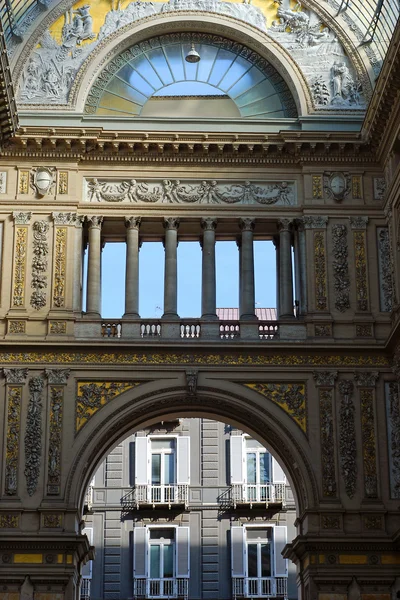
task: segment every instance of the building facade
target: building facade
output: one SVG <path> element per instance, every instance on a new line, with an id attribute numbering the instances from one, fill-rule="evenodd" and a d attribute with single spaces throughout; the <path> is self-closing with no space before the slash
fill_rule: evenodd
<path id="1" fill-rule="evenodd" d="M 283 548 L 295 535 L 295 505 L 293 495 L 281 467 L 258 441 L 228 425 L 208 419 L 182 419 L 174 422 L 166 422 L 130 436 L 110 453 L 97 471 L 88 491 L 84 531 L 96 548 L 96 558 L 84 567 L 81 591 L 81 600 L 93 600 L 113 598 L 188 598 L 192 599 L 265 598 L 297 598 L 295 566 L 280 556 Z"/>

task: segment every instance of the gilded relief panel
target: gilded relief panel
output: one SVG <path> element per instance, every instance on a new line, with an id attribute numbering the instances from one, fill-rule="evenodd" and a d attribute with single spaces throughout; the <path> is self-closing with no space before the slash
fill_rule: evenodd
<path id="1" fill-rule="evenodd" d="M 67 227 L 55 227 L 55 242 L 54 265 L 53 292 L 53 305 L 58 308 L 65 308 L 65 287 L 66 283 L 67 237 Z"/>
<path id="2" fill-rule="evenodd" d="M 266 397 L 282 408 L 297 424 L 305 434 L 307 430 L 307 416 L 306 393 L 306 387 L 304 383 L 292 383 L 286 384 L 253 382 L 255 383 L 244 383 L 245 386 L 253 390 Z"/>
<path id="3" fill-rule="evenodd" d="M 26 268 L 27 254 L 27 245 L 28 231 L 27 227 L 16 227 L 15 234 L 14 272 L 13 283 L 13 294 L 12 307 L 23 307 L 25 303 Z"/>

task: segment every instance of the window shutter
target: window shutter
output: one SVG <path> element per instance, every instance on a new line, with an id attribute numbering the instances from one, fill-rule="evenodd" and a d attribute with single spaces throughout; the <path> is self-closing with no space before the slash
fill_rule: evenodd
<path id="1" fill-rule="evenodd" d="M 148 449 L 149 439 L 146 437 L 136 437 L 135 442 L 135 485 L 148 485 L 148 464 L 149 456 Z"/>
<path id="2" fill-rule="evenodd" d="M 176 578 L 188 578 L 190 575 L 189 546 L 189 527 L 176 527 Z"/>
<path id="3" fill-rule="evenodd" d="M 244 459 L 243 442 L 243 435 L 237 436 L 230 436 L 230 464 L 231 480 L 231 484 L 238 483 L 242 484 L 244 481 L 244 474 L 243 463 Z"/>
<path id="4" fill-rule="evenodd" d="M 235 526 L 231 528 L 231 565 L 232 577 L 245 577 L 245 527 L 240 527 Z"/>
<path id="5" fill-rule="evenodd" d="M 190 438 L 187 436 L 179 436 L 177 439 L 177 484 L 190 484 Z"/>
<path id="6" fill-rule="evenodd" d="M 82 577 L 87 578 L 92 578 L 92 560 L 90 560 L 83 566 L 82 571 Z M 87 535 L 90 545 L 93 545 L 93 528 L 91 527 L 85 527 L 82 531 L 82 533 Z"/>
<path id="7" fill-rule="evenodd" d="M 285 474 L 283 470 L 275 459 L 272 457 L 273 480 L 273 483 L 286 483 L 286 478 Z"/>
<path id="8" fill-rule="evenodd" d="M 135 527 L 133 531 L 134 535 L 134 578 L 147 578 L 147 553 L 148 549 L 147 536 L 147 527 Z"/>
<path id="9" fill-rule="evenodd" d="M 287 568 L 287 559 L 283 558 L 281 553 L 287 542 L 287 530 L 286 526 L 274 526 L 274 540 L 275 562 L 275 577 L 286 577 L 288 573 Z"/>

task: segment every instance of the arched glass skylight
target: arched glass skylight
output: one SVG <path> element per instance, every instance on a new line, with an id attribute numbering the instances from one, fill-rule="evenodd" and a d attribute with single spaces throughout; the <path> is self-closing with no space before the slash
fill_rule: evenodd
<path id="1" fill-rule="evenodd" d="M 181 99 L 192 99 L 197 98 L 227 101 L 226 105 L 234 103 L 238 117 L 254 119 L 297 117 L 295 103 L 285 82 L 273 66 L 244 46 L 217 36 L 194 34 L 174 34 L 152 39 L 134 46 L 114 59 L 99 76 L 89 94 L 85 108 L 85 113 L 120 117 L 139 116 L 147 103 L 153 99 L 161 101 L 163 97 Z M 191 47 L 193 41 L 201 58 L 198 63 L 189 63 L 184 60 Z M 150 113 L 148 105 L 144 111 L 147 117 Z M 193 110 L 198 110 L 198 105 L 193 104 Z M 185 112 L 185 116 L 196 116 L 189 113 Z M 219 110 L 217 116 L 223 116 Z"/>

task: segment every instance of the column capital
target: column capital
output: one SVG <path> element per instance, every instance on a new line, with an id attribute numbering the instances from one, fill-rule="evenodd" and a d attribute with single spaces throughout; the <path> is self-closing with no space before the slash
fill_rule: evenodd
<path id="1" fill-rule="evenodd" d="M 355 372 L 354 377 L 357 387 L 376 387 L 377 382 L 379 378 L 379 371 L 363 371 L 361 372 Z"/>
<path id="2" fill-rule="evenodd" d="M 278 230 L 281 232 L 286 232 L 284 231 L 290 232 L 293 224 L 293 220 L 288 218 L 281 218 L 277 220 L 278 226 Z"/>
<path id="3" fill-rule="evenodd" d="M 90 216 L 86 216 L 86 220 L 90 229 L 101 229 L 104 217 L 99 215 L 88 215 Z"/>
<path id="4" fill-rule="evenodd" d="M 130 230 L 132 229 L 136 230 L 139 230 L 141 223 L 141 217 L 135 217 L 131 216 L 133 217 L 125 217 L 125 227 Z"/>
<path id="5" fill-rule="evenodd" d="M 15 210 L 12 214 L 13 219 L 16 225 L 25 225 L 29 224 L 30 221 L 32 216 L 32 212 L 15 212 Z"/>
<path id="6" fill-rule="evenodd" d="M 298 221 L 302 221 L 305 229 L 327 229 L 328 217 L 319 215 L 317 216 L 310 215 L 306 215 L 301 218 L 303 219 L 298 219 Z"/>
<path id="7" fill-rule="evenodd" d="M 240 218 L 239 221 L 239 228 L 243 231 L 253 231 L 255 226 L 255 219 L 247 218 Z"/>
<path id="8" fill-rule="evenodd" d="M 358 216 L 356 217 L 349 217 L 351 229 L 354 230 L 366 230 L 369 219 L 368 216 Z"/>
<path id="9" fill-rule="evenodd" d="M 28 368 L 13 368 L 9 369 L 4 367 L 3 372 L 7 384 L 24 384 L 26 380 L 28 373 Z"/>
<path id="10" fill-rule="evenodd" d="M 165 217 L 163 223 L 163 227 L 167 230 L 178 230 L 180 224 L 180 220 L 179 218 L 169 217 Z"/>
<path id="11" fill-rule="evenodd" d="M 45 375 L 51 385 L 66 385 L 70 374 L 70 369 L 45 369 Z"/>
<path id="12" fill-rule="evenodd" d="M 215 218 L 201 218 L 201 226 L 203 230 L 208 231 L 215 231 L 217 226 L 217 219 Z"/>
<path id="13" fill-rule="evenodd" d="M 54 223 L 56 226 L 65 225 L 75 225 L 78 217 L 75 213 L 52 212 L 52 216 Z"/>
<path id="14" fill-rule="evenodd" d="M 315 383 L 316 387 L 333 387 L 338 375 L 338 371 L 314 371 L 313 376 Z"/>

